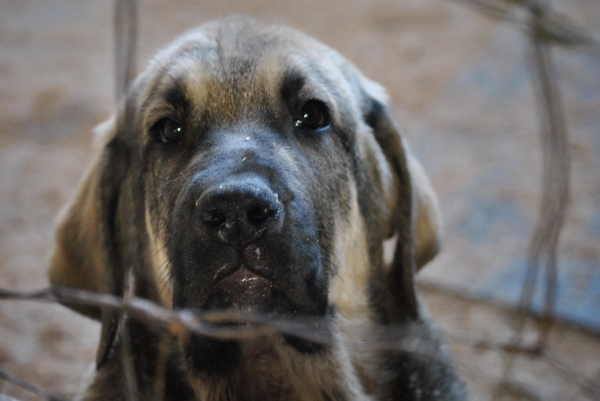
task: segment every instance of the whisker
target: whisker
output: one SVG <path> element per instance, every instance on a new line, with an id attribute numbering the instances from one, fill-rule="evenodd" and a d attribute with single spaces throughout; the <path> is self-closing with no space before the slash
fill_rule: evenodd
<path id="1" fill-rule="evenodd" d="M 163 261 L 160 265 L 159 267 L 161 270 L 166 263 L 168 266 L 169 260 L 170 259 L 166 258 L 165 261 Z"/>
<path id="2" fill-rule="evenodd" d="M 166 277 L 170 275 L 170 268 L 169 270 L 170 263 L 169 259 L 166 259 L 159 267 L 160 272 L 159 279 L 159 283 L 162 282 L 165 278 Z"/>
<path id="3" fill-rule="evenodd" d="M 161 250 L 162 250 L 168 245 L 169 241 L 165 241 L 167 242 L 157 250 L 152 256 L 153 259 Z"/>
<path id="4" fill-rule="evenodd" d="M 162 272 L 161 275 L 163 276 L 159 279 L 158 284 L 159 285 L 160 285 L 166 281 L 169 281 L 171 277 L 171 270 L 169 269 L 165 269 L 163 274 Z"/>
<path id="5" fill-rule="evenodd" d="M 168 274 L 166 276 L 165 274 L 166 281 L 164 278 L 164 283 L 163 283 L 159 292 L 159 295 L 161 295 L 165 288 L 167 284 L 170 284 L 171 280 L 170 281 L 172 269 L 167 269 Z M 160 281 L 159 284 L 160 286 Z"/>

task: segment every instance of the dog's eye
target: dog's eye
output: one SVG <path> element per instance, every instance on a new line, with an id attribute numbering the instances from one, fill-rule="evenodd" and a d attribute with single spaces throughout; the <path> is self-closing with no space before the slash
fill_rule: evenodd
<path id="1" fill-rule="evenodd" d="M 155 134 L 156 140 L 166 144 L 182 142 L 184 133 L 183 127 L 175 121 L 169 118 L 164 118 L 157 123 L 154 130 Z"/>
<path id="2" fill-rule="evenodd" d="M 311 130 L 318 130 L 326 127 L 330 125 L 330 117 L 328 108 L 323 102 L 316 100 L 310 100 L 303 104 L 294 119 L 295 126 L 302 129 Z"/>

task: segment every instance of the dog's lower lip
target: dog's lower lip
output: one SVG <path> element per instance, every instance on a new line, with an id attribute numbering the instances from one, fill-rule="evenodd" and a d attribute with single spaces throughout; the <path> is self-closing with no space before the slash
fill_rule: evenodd
<path id="1" fill-rule="evenodd" d="M 233 270 L 226 266 L 219 269 L 215 275 L 215 284 L 225 283 L 230 282 L 237 282 L 250 285 L 254 282 L 259 281 L 270 281 L 270 280 L 247 269 L 243 265 L 238 268 Z"/>
<path id="2" fill-rule="evenodd" d="M 223 278 L 213 286 L 206 299 L 203 305 L 203 309 L 207 310 L 212 309 L 230 309 L 251 310 L 267 312 L 271 312 L 273 308 L 274 294 L 275 289 L 272 281 L 250 271 L 242 266 L 232 273 Z"/>
<path id="3" fill-rule="evenodd" d="M 244 266 L 237 270 L 237 271 L 221 280 L 221 282 L 234 281 L 242 283 L 249 284 L 256 281 L 261 280 L 270 281 L 264 277 L 258 275 L 248 270 Z"/>

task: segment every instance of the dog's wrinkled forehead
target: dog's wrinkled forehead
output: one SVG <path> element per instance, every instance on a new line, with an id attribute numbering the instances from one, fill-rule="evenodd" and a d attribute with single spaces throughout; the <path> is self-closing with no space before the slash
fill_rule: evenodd
<path id="1" fill-rule="evenodd" d="M 267 111 L 277 110 L 282 96 L 297 96 L 304 100 L 318 99 L 327 103 L 333 120 L 347 119 L 360 114 L 358 90 L 358 76 L 351 66 L 337 53 L 319 42 L 291 28 L 262 24 L 258 21 L 242 17 L 235 17 L 205 25 L 184 35 L 171 46 L 158 54 L 144 75 L 148 81 L 145 96 L 141 96 L 146 109 L 169 98 L 184 98 L 198 115 L 223 123 L 244 120 L 255 120 L 268 118 Z"/>

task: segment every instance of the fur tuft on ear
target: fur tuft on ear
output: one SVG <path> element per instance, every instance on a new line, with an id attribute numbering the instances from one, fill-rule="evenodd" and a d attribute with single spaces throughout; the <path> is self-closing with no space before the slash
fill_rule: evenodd
<path id="1" fill-rule="evenodd" d="M 83 177 L 74 199 L 60 212 L 55 237 L 55 244 L 50 259 L 48 275 L 51 286 L 59 286 L 123 296 L 123 273 L 118 258 L 119 249 L 117 229 L 118 212 L 122 183 L 127 167 L 127 157 L 123 148 L 116 139 L 116 119 L 112 118 L 96 130 L 96 144 L 101 146 Z M 112 344 L 119 319 L 117 311 L 70 303 L 67 306 L 89 317 L 102 321 L 101 343 L 98 350 L 97 366 L 103 362 Z"/>

